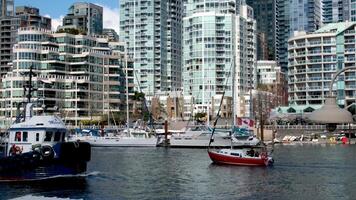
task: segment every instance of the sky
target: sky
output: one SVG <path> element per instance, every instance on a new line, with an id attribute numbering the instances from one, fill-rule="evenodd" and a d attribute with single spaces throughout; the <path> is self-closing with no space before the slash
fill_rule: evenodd
<path id="1" fill-rule="evenodd" d="M 56 30 L 57 26 L 61 24 L 62 20 L 61 20 L 67 13 L 68 8 L 75 2 L 82 1 L 97 4 L 103 7 L 104 11 L 103 18 L 104 24 L 104 28 L 114 28 L 119 34 L 119 0 L 15 0 L 15 6 L 20 6 L 22 5 L 36 7 L 40 9 L 40 14 L 46 16 L 52 17 L 52 29 Z"/>

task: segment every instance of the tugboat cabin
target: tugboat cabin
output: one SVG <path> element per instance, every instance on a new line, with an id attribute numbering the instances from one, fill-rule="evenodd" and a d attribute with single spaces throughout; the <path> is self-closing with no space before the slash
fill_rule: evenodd
<path id="1" fill-rule="evenodd" d="M 12 125 L 8 131 L 9 133 L 9 139 L 7 148 L 6 152 L 6 156 L 10 156 L 15 154 L 19 154 L 33 151 L 36 147 L 43 147 L 47 146 L 53 149 L 54 157 L 58 157 L 57 153 L 58 154 L 61 142 L 65 142 L 66 135 L 67 133 L 65 125 L 59 117 L 55 116 L 34 116 L 24 122 L 17 123 Z"/>

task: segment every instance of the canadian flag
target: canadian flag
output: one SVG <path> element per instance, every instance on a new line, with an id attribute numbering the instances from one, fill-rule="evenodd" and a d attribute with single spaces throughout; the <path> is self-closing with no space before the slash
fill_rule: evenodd
<path id="1" fill-rule="evenodd" d="M 245 118 L 237 117 L 237 125 L 241 127 L 254 127 L 254 120 L 247 118 Z"/>

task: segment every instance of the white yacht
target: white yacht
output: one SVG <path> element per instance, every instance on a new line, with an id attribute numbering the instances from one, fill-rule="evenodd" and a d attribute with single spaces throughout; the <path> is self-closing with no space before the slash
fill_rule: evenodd
<path id="1" fill-rule="evenodd" d="M 196 148 L 204 148 L 208 147 L 211 135 L 211 129 L 210 129 L 206 126 L 191 126 L 193 127 L 188 127 L 184 132 L 184 134 L 173 134 L 168 138 L 170 147 L 174 147 L 179 148 L 177 147 Z M 226 132 L 221 131 L 214 133 L 214 141 L 213 146 L 218 147 L 227 147 L 231 145 L 231 142 L 229 132 Z"/>
<path id="2" fill-rule="evenodd" d="M 84 141 L 90 143 L 92 147 L 156 147 L 157 143 L 159 139 L 147 131 L 143 130 L 133 129 L 129 129 L 128 133 L 126 129 L 119 134 L 111 136 L 100 136 L 99 134 L 95 134 L 95 131 L 82 130 L 80 134 L 70 136 L 69 140 L 74 141 Z"/>

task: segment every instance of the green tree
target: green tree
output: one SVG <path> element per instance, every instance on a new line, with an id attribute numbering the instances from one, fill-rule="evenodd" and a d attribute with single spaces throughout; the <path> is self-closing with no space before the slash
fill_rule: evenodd
<path id="1" fill-rule="evenodd" d="M 66 33 L 74 35 L 77 35 L 82 34 L 80 35 L 85 35 L 86 33 L 85 31 L 73 28 L 64 28 L 66 29 L 61 29 L 56 32 L 57 33 Z"/>

